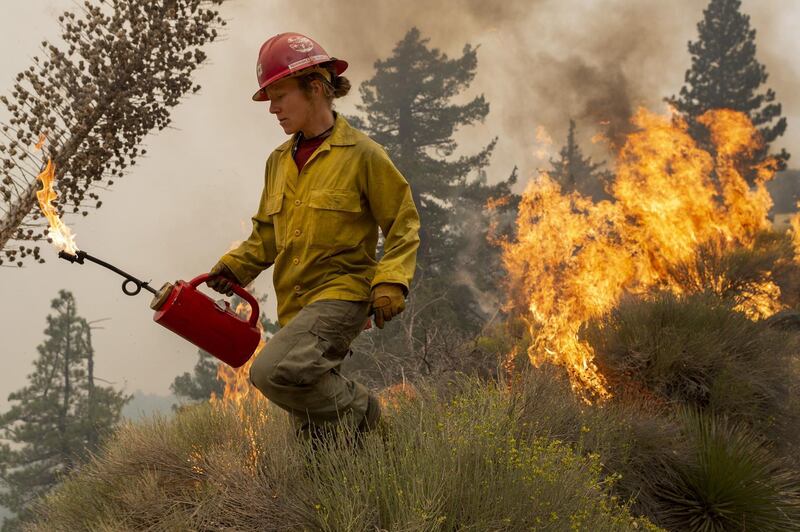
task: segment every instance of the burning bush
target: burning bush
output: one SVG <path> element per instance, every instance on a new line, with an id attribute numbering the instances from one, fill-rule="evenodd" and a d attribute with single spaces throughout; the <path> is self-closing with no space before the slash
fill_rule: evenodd
<path id="1" fill-rule="evenodd" d="M 735 279 L 720 278 L 714 268 L 706 269 L 701 250 L 719 247 L 715 256 L 733 259 L 737 250 L 753 250 L 761 233 L 769 228 L 768 212 L 771 202 L 765 186 L 776 166 L 773 160 L 748 168 L 759 176 L 752 189 L 738 170 L 761 146 L 758 134 L 744 114 L 726 110 L 709 111 L 699 119 L 713 138 L 714 155 L 698 147 L 681 120 L 657 116 L 640 109 L 633 121 L 638 130 L 629 135 L 617 158 L 616 177 L 609 187 L 614 200 L 595 202 L 574 192 L 566 194 L 546 174 L 530 184 L 521 200 L 516 241 L 502 241 L 510 298 L 507 308 L 528 321 L 532 342 L 527 354 L 535 366 L 547 361 L 566 367 L 575 390 L 589 398 L 608 399 L 612 394 L 603 375 L 596 369 L 592 347 L 579 339 L 580 327 L 612 310 L 624 294 L 645 294 L 662 289 L 679 294 L 698 288 L 736 289 L 741 308 L 756 318 L 765 317 L 781 309 L 780 292 L 769 271 L 759 270 L 740 287 Z"/>

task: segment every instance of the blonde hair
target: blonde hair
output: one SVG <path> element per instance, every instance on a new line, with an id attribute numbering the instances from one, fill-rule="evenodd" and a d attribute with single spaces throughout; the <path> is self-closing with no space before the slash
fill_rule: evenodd
<path id="1" fill-rule="evenodd" d="M 323 89 L 323 95 L 329 103 L 336 98 L 340 98 L 348 94 L 351 87 L 350 81 L 345 77 L 336 75 L 335 69 L 332 63 L 326 63 L 319 68 L 309 69 L 308 73 L 300 75 L 297 78 L 299 88 L 304 91 L 309 98 L 312 92 L 311 83 L 315 80 L 320 81 Z M 323 67 L 327 75 L 320 71 Z"/>

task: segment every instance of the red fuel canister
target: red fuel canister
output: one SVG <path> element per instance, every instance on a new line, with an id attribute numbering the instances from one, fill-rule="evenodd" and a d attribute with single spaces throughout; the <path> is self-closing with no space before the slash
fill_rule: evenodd
<path id="1" fill-rule="evenodd" d="M 239 286 L 233 285 L 233 291 L 250 304 L 251 312 L 249 320 L 243 320 L 231 308 L 229 302 L 223 300 L 215 301 L 196 288 L 214 276 L 204 273 L 188 282 L 180 280 L 174 285 L 167 283 L 153 300 L 150 307 L 156 310 L 153 320 L 234 368 L 240 367 L 249 360 L 258 346 L 261 339 L 261 334 L 257 326 L 259 315 L 258 303 L 249 293 Z"/>

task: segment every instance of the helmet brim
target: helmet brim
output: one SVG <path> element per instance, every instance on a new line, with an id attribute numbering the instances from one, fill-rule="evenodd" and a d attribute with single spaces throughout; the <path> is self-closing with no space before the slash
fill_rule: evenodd
<path id="1" fill-rule="evenodd" d="M 291 76 L 298 75 L 303 71 L 301 70 L 294 73 L 287 71 L 265 81 L 259 89 L 252 97 L 252 100 L 258 102 L 269 101 L 266 89 L 268 86 L 280 80 Z M 329 62 L 333 64 L 337 76 L 341 75 L 349 66 L 348 62 L 335 58 L 331 58 L 330 60 L 320 64 L 328 63 Z M 313 65 L 309 65 L 308 69 L 313 66 L 318 66 L 318 64 Z"/>

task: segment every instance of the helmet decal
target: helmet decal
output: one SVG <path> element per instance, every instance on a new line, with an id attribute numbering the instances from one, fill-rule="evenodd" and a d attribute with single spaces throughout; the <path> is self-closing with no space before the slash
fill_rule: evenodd
<path id="1" fill-rule="evenodd" d="M 260 61 L 257 64 L 257 76 L 260 80 L 263 74 L 263 67 Z"/>
<path id="2" fill-rule="evenodd" d="M 302 36 L 297 36 L 288 38 L 288 43 L 289 47 L 298 52 L 304 53 L 310 51 L 314 48 L 314 44 L 309 38 Z"/>

